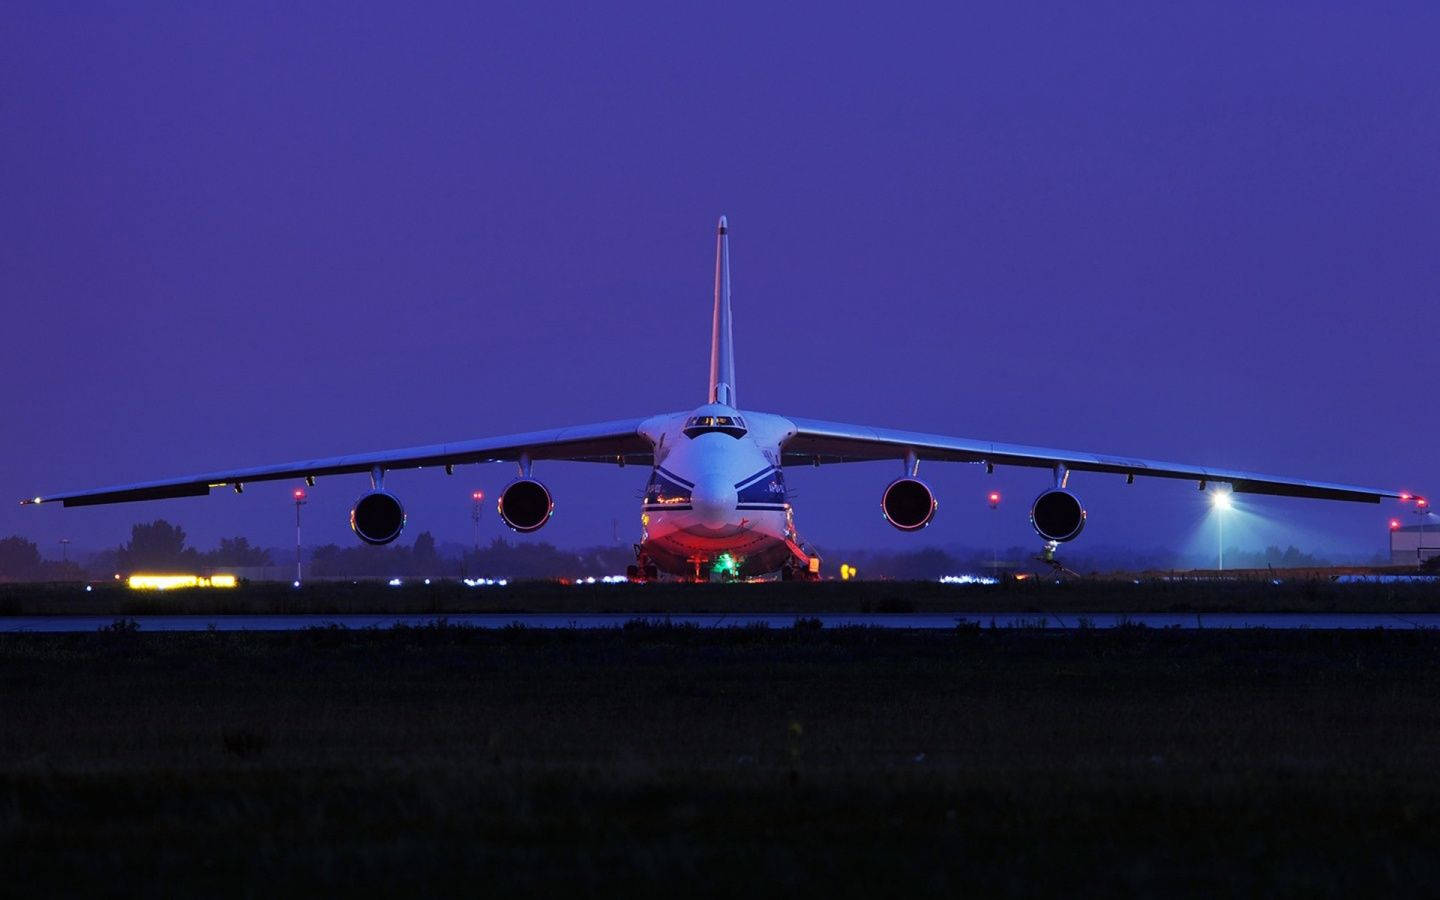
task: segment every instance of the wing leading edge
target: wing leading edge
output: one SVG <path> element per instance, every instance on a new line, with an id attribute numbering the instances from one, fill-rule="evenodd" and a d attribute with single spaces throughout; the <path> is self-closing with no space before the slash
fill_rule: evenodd
<path id="1" fill-rule="evenodd" d="M 912 449 L 918 459 L 1046 468 L 1062 465 L 1071 470 L 1178 479 L 1230 485 L 1235 492 L 1319 499 L 1377 503 L 1383 499 L 1403 499 L 1397 491 L 1273 476 L 1241 471 L 1077 451 L 1018 445 L 821 421 L 787 416 L 797 429 L 782 447 L 782 463 L 790 465 L 848 462 L 901 458 Z"/>
<path id="2" fill-rule="evenodd" d="M 253 468 L 229 470 L 88 490 L 35 496 L 21 500 L 22 504 L 61 502 L 67 507 L 206 495 L 213 488 L 225 486 L 243 487 L 246 483 L 304 477 L 308 479 L 325 476 L 388 470 L 519 460 L 523 454 L 534 460 L 549 460 L 649 464 L 654 454 L 650 440 L 639 432 L 644 419 L 630 419 L 465 441 L 291 462 Z"/>

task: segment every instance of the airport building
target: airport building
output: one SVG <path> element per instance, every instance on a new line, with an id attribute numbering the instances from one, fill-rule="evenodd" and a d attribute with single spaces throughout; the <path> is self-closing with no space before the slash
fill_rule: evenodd
<path id="1" fill-rule="evenodd" d="M 1428 518 L 1428 520 L 1420 524 L 1392 528 L 1390 532 L 1390 562 L 1395 565 L 1413 565 L 1440 556 L 1440 520 Z"/>

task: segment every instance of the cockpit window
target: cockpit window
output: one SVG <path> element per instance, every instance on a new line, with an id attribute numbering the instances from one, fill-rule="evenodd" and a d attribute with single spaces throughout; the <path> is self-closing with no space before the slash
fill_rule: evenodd
<path id="1" fill-rule="evenodd" d="M 742 418 L 738 416 L 719 416 L 702 415 L 690 417 L 683 432 L 688 438 L 693 438 L 700 434 L 712 432 L 720 432 L 737 439 L 746 433 L 747 429 Z"/>

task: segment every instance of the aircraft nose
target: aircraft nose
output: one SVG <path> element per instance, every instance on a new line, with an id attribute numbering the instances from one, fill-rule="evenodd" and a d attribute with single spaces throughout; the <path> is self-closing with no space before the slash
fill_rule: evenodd
<path id="1" fill-rule="evenodd" d="M 731 483 L 721 478 L 705 478 L 698 481 L 692 490 L 692 507 L 702 524 L 712 528 L 720 528 L 732 522 L 737 500 L 737 492 Z"/>

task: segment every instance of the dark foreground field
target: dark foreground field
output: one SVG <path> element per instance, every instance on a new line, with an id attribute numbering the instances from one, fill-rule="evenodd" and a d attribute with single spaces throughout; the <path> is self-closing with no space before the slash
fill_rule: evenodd
<path id="1" fill-rule="evenodd" d="M 1132 628 L 1064 633 L 963 627 L 952 633 L 632 627 L 610 632 L 426 629 L 277 633 L 0 635 L 0 894 L 286 895 L 300 893 L 684 896 L 793 895 L 1346 895 L 1427 892 L 1440 878 L 1440 634 L 1429 632 L 1172 632 Z"/>
<path id="2" fill-rule="evenodd" d="M 253 583 L 231 590 L 133 591 L 119 584 L 82 585 L 0 584 L 0 616 L 64 615 L 235 614 L 411 614 L 444 615 L 471 612 L 579 613 L 584 612 L 663 613 L 834 613 L 1023 612 L 1066 614 L 1090 612 L 1241 612 L 1376 613 L 1440 612 L 1440 584 L 1433 582 L 1344 584 L 1312 577 L 1237 577 L 1223 580 L 1037 579 L 993 585 L 946 585 L 933 582 L 860 582 L 721 584 L 563 584 L 556 582 L 523 582 L 506 586 L 468 587 L 457 581 L 409 581 L 395 588 L 379 581 L 310 582 L 298 589 L 287 583 Z"/>

